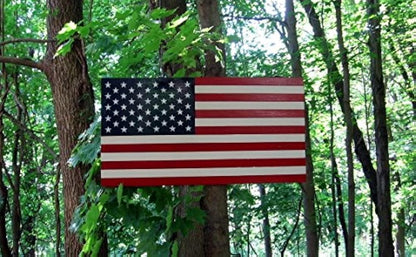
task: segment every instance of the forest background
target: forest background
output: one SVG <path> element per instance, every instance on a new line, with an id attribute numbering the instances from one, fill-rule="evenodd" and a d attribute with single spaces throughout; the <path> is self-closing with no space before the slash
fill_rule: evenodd
<path id="1" fill-rule="evenodd" d="M 30 0 L 0 0 L 0 52 L 1 72 L 0 95 L 0 248 L 2 256 L 64 256 L 93 255 L 202 256 L 315 256 L 326 256 L 416 256 L 416 153 L 415 149 L 416 85 L 416 2 L 404 0 L 387 0 L 247 1 L 239 0 L 155 1 L 129 0 L 111 1 L 49 0 L 41 3 Z M 104 77 L 219 76 L 240 77 L 304 77 L 308 123 L 307 150 L 307 181 L 302 184 L 250 184 L 215 187 L 102 188 L 99 184 L 100 121 L 99 117 L 100 79 Z M 207 245 L 216 235 L 220 235 L 219 244 Z M 223 230 L 206 233 L 221 223 Z M 211 199 L 223 199 L 218 204 Z"/>

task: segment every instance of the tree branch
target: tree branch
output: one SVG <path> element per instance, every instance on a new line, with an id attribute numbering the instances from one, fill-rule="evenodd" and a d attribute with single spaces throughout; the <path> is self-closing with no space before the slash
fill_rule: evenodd
<path id="1" fill-rule="evenodd" d="M 56 162 L 58 160 L 58 156 L 54 150 L 48 145 L 39 137 L 35 134 L 34 135 L 33 131 L 28 128 L 18 120 L 11 115 L 11 114 L 6 111 L 4 111 L 3 115 L 7 118 L 13 123 L 19 127 L 27 133 L 30 137 L 44 146 L 45 148 L 53 158 Z"/>
<path id="2" fill-rule="evenodd" d="M 9 44 L 20 43 L 24 42 L 37 43 L 42 43 L 40 44 L 51 42 L 57 41 L 55 40 L 36 39 L 30 38 L 16 38 L 18 39 L 13 39 L 1 42 L 0 41 L 0 46 L 3 46 Z"/>
<path id="3" fill-rule="evenodd" d="M 6 63 L 20 65 L 38 69 L 42 71 L 44 71 L 44 66 L 42 62 L 36 62 L 29 59 L 25 59 L 13 57 L 0 56 L 0 63 Z"/>

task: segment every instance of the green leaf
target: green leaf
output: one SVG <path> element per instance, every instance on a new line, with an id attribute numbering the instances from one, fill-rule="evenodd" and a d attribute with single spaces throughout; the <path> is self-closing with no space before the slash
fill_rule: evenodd
<path id="1" fill-rule="evenodd" d="M 119 207 L 121 204 L 121 203 L 123 192 L 123 184 L 120 184 L 117 189 L 117 200 Z"/>
<path id="2" fill-rule="evenodd" d="M 188 20 L 189 16 L 190 15 L 186 15 L 184 16 L 180 16 L 180 17 L 173 20 L 172 19 L 171 23 L 166 27 L 170 29 L 175 28 L 179 26 L 183 23 Z"/>
<path id="3" fill-rule="evenodd" d="M 150 13 L 150 17 L 155 20 L 156 20 L 160 19 L 165 18 L 172 15 L 176 12 L 176 9 L 172 9 L 168 10 L 164 8 L 157 8 L 151 11 L 153 12 Z"/>
<path id="4" fill-rule="evenodd" d="M 166 228 L 165 233 L 169 233 L 167 232 L 170 231 L 172 225 L 173 219 L 173 206 L 169 206 L 169 207 L 166 217 Z"/>
<path id="5" fill-rule="evenodd" d="M 179 247 L 178 242 L 179 241 L 175 240 L 172 246 L 172 257 L 178 257 Z"/>

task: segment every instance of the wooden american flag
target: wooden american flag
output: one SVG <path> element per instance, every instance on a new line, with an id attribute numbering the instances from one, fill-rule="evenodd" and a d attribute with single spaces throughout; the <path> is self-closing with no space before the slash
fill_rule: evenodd
<path id="1" fill-rule="evenodd" d="M 303 182 L 305 178 L 305 118 L 303 81 L 299 78 L 216 78 L 174 78 L 144 79 L 102 78 L 101 183 L 105 186 L 116 186 L 122 183 L 126 186 L 145 186 L 199 184 L 262 183 L 289 182 Z"/>

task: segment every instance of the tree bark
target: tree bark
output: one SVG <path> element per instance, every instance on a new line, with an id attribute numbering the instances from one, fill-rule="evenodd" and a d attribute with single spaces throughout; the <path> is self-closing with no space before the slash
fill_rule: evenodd
<path id="1" fill-rule="evenodd" d="M 70 227 L 74 212 L 79 203 L 80 198 L 84 192 L 84 183 L 83 176 L 88 170 L 88 166 L 82 165 L 74 168 L 70 168 L 67 163 L 71 155 L 72 149 L 76 146 L 78 135 L 88 128 L 94 114 L 94 105 L 92 86 L 89 79 L 86 61 L 82 43 L 79 39 L 76 39 L 72 47 L 72 51 L 64 56 L 54 57 L 58 46 L 55 41 L 48 41 L 47 52 L 44 62 L 46 75 L 51 86 L 58 134 L 60 155 L 59 160 L 63 181 L 64 208 L 65 218 L 65 250 L 66 256 L 78 256 L 82 248 L 82 244 L 78 239 L 75 233 L 70 230 Z M 49 11 L 49 15 L 47 19 L 47 28 L 48 40 L 54 39 L 61 28 L 68 22 L 72 21 L 78 24 L 82 19 L 82 0 L 73 0 L 69 2 L 62 0 L 47 0 L 47 6 Z"/>
<path id="2" fill-rule="evenodd" d="M 315 192 L 313 176 L 313 162 L 311 154 L 311 142 L 310 138 L 308 112 L 306 107 L 305 115 L 306 119 L 305 123 L 306 131 L 305 130 L 306 136 L 306 181 L 302 185 L 304 216 L 304 223 L 306 232 L 307 250 L 307 256 L 311 257 L 315 257 L 319 256 L 319 239 L 316 221 L 315 202 Z M 296 21 L 293 0 L 285 0 L 286 8 L 285 21 L 288 34 L 288 49 L 291 57 L 292 77 L 302 77 L 302 72 L 301 59 L 297 37 L 296 26 Z"/>
<path id="3" fill-rule="evenodd" d="M 370 58 L 371 62 L 370 69 L 370 76 L 372 89 L 375 125 L 375 138 L 377 162 L 377 196 L 378 198 L 377 205 L 379 221 L 378 227 L 379 249 L 379 256 L 391 257 L 394 256 L 394 251 L 392 235 L 391 203 L 390 188 L 390 172 L 388 150 L 388 138 L 387 129 L 386 106 L 385 100 L 386 90 L 383 79 L 382 63 L 381 42 L 380 13 L 379 15 L 380 4 L 378 0 L 367 0 L 367 13 L 369 18 L 368 22 L 369 32 L 369 40 L 368 44 L 370 52 Z"/>
<path id="4" fill-rule="evenodd" d="M 226 257 L 230 256 L 229 236 L 228 225 L 227 200 L 227 186 L 204 186 L 204 196 L 201 203 L 202 209 L 206 211 L 207 217 L 204 227 L 204 249 L 206 257 Z M 221 21 L 219 5 L 217 0 L 197 0 L 197 6 L 201 28 L 213 27 L 213 31 L 221 32 Z M 225 76 L 225 67 L 219 62 L 217 62 L 215 57 L 216 53 L 212 51 L 205 51 L 205 67 L 204 76 Z M 223 44 L 217 43 L 217 46 L 221 51 L 223 59 L 225 59 L 225 49 Z"/>

